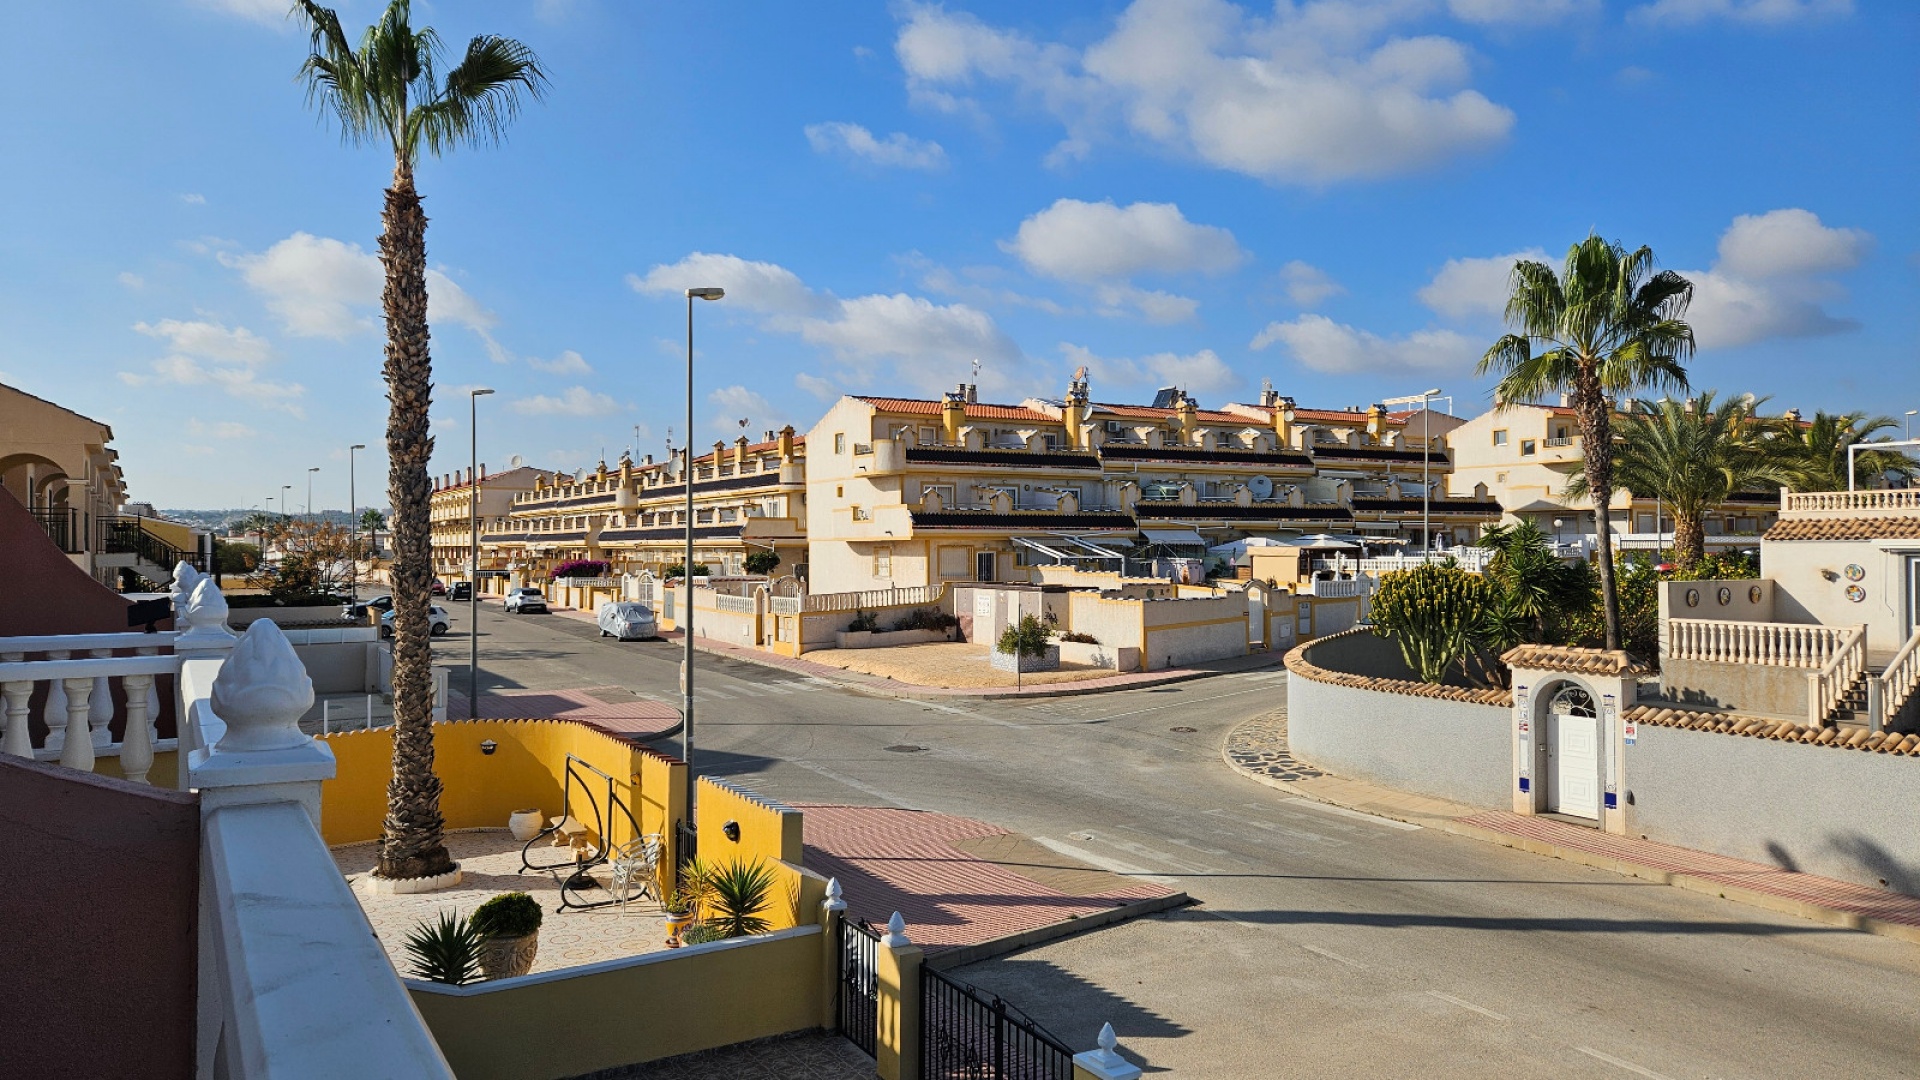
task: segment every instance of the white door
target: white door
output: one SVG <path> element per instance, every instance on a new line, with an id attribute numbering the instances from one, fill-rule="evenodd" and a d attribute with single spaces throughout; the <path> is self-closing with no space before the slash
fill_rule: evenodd
<path id="1" fill-rule="evenodd" d="M 1908 598 L 1908 636 L 1920 631 L 1920 557 L 1910 557 L 1905 560 Z"/>
<path id="2" fill-rule="evenodd" d="M 1599 721 L 1590 696 L 1576 687 L 1565 687 L 1549 703 L 1547 721 L 1548 752 L 1550 759 L 1549 811 L 1598 821 L 1600 816 L 1600 744 Z"/>

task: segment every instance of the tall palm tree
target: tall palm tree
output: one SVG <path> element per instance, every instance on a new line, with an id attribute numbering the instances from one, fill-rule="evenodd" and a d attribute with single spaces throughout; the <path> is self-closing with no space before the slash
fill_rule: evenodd
<path id="1" fill-rule="evenodd" d="M 390 574 L 394 599 L 393 678 L 395 728 L 392 777 L 376 875 L 393 879 L 435 876 L 454 869 L 444 844 L 430 725 L 432 700 L 428 618 L 431 571 L 428 462 L 432 447 L 428 414 L 431 390 L 424 214 L 413 171 L 422 149 L 437 156 L 458 146 L 497 142 L 517 112 L 523 95 L 540 97 L 547 76 L 531 49 L 512 38 L 474 36 L 458 63 L 442 72 L 440 39 L 431 28 L 412 28 L 408 0 L 393 0 L 354 47 L 334 11 L 307 0 L 297 0 L 293 11 L 310 32 L 310 55 L 300 69 L 310 98 L 338 120 L 346 141 L 390 146 L 394 159 L 391 187 L 386 190 L 379 250 L 386 277 L 382 299 L 388 334 L 385 368 L 390 404 L 387 438 L 394 560 Z"/>
<path id="2" fill-rule="evenodd" d="M 1584 471 L 1594 504 L 1607 649 L 1619 649 L 1619 611 L 1612 552 L 1610 498 L 1615 488 L 1611 450 L 1613 401 L 1642 387 L 1684 389 L 1687 384 L 1684 362 L 1694 351 L 1694 334 L 1683 318 L 1694 288 L 1687 279 L 1671 271 L 1655 271 L 1652 251 L 1644 246 L 1630 252 L 1621 245 L 1592 235 L 1569 249 L 1560 275 L 1540 261 L 1520 261 L 1512 269 L 1505 319 L 1519 331 L 1502 336 L 1479 360 L 1478 374 L 1499 373 L 1495 395 L 1500 404 L 1530 402 L 1561 391 L 1569 395 L 1583 439 Z"/>
<path id="3" fill-rule="evenodd" d="M 1712 390 L 1694 399 L 1636 403 L 1616 424 L 1613 461 L 1615 482 L 1638 497 L 1660 499 L 1673 517 L 1676 562 L 1683 568 L 1692 568 L 1705 556 L 1705 514 L 1739 492 L 1761 490 L 1790 482 L 1795 474 L 1773 445 L 1776 426 L 1758 417 L 1757 410 L 1764 400 L 1738 396 L 1716 404 Z M 1571 499 L 1588 495 L 1586 476 L 1575 476 L 1567 487 Z"/>
<path id="4" fill-rule="evenodd" d="M 1900 429 L 1896 420 L 1887 416 L 1869 417 L 1863 412 L 1832 414 L 1820 410 L 1809 423 L 1788 423 L 1781 433 L 1781 457 L 1793 474 L 1789 484 L 1799 491 L 1844 491 L 1848 485 L 1848 448 L 1853 445 L 1887 441 L 1891 436 L 1879 434 Z M 1896 451 L 1866 451 L 1856 454 L 1855 468 L 1858 478 L 1879 478 L 1891 475 L 1910 479 L 1918 471 L 1912 459 Z"/>

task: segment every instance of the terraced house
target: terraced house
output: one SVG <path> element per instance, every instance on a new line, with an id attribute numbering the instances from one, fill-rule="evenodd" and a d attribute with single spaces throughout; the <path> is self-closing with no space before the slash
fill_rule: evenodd
<path id="1" fill-rule="evenodd" d="M 465 578 L 470 568 L 473 543 L 472 520 L 477 509 L 482 533 L 505 521 L 518 496 L 533 490 L 539 478 L 548 474 L 529 466 L 517 466 L 503 473 L 489 475 L 483 462 L 478 468 L 478 480 L 469 472 L 438 477 L 430 502 L 430 538 L 434 570 L 441 577 Z M 505 568 L 496 552 L 483 550 L 479 564 L 483 571 L 503 572 Z"/>
<path id="2" fill-rule="evenodd" d="M 562 473 L 537 477 L 533 489 L 516 496 L 504 520 L 490 523 L 480 542 L 489 564 L 506 570 L 524 581 L 539 581 L 555 565 L 573 559 L 608 560 L 618 574 L 647 570 L 657 575 L 684 560 L 687 456 L 682 452 L 658 463 L 650 456 L 637 463 L 625 455 L 614 470 L 601 461 L 595 471 L 576 477 Z M 696 564 L 705 564 L 716 574 L 742 574 L 748 553 L 759 549 L 779 554 L 783 573 L 806 561 L 805 442 L 790 426 L 757 442 L 715 443 L 712 452 L 691 460 Z"/>
<path id="3" fill-rule="evenodd" d="M 1502 511 L 1483 491 L 1451 499 L 1442 494 L 1453 463 L 1443 435 L 1433 433 L 1424 445 L 1403 415 L 1372 409 L 1306 410 L 1270 390 L 1258 402 L 1205 410 L 1178 388 L 1165 389 L 1151 406 L 1093 402 L 1084 376 L 1073 379 L 1063 400 L 1029 399 L 1016 405 L 982 403 L 968 384 L 936 400 L 847 396 L 831 407 L 809 436 L 816 451 L 807 471 L 811 590 L 816 593 L 922 586 L 949 581 L 1028 581 L 1030 565 L 1068 561 L 1120 569 L 1163 558 L 1201 557 L 1206 548 L 1251 535 L 1283 539 L 1326 530 L 1420 544 L 1423 475 L 1431 485 L 1431 530 L 1435 543 L 1468 542 Z"/>

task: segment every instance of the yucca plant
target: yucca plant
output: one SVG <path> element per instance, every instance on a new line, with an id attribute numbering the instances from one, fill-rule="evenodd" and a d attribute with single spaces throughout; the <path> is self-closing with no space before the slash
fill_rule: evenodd
<path id="1" fill-rule="evenodd" d="M 404 941 L 413 977 L 454 986 L 480 980 L 482 974 L 480 956 L 488 936 L 468 919 L 453 912 L 442 911 L 435 922 L 421 922 Z"/>
<path id="2" fill-rule="evenodd" d="M 1388 573 L 1382 577 L 1370 611 L 1376 634 L 1394 640 L 1407 664 L 1424 683 L 1439 684 L 1457 664 L 1464 670 L 1482 632 L 1490 627 L 1489 613 L 1504 607 L 1495 587 L 1481 575 L 1468 572 L 1450 563 L 1427 563 L 1410 570 Z"/>
<path id="3" fill-rule="evenodd" d="M 709 872 L 708 880 L 711 896 L 703 922 L 719 930 L 722 937 L 731 938 L 766 933 L 770 928 L 770 921 L 759 913 L 769 908 L 777 881 L 776 873 L 763 861 L 757 859 L 750 862 L 734 860 Z"/>

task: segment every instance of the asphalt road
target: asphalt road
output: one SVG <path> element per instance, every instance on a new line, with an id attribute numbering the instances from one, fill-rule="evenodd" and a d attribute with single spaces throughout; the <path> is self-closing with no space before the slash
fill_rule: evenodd
<path id="1" fill-rule="evenodd" d="M 1149 1065 L 1196 1077 L 1920 1078 L 1920 946 L 1824 926 L 1571 864 L 1288 798 L 1229 771 L 1218 749 L 1237 722 L 1285 704 L 1280 672 L 1245 673 L 1138 691 L 1038 702 L 915 702 L 873 697 L 779 671 L 700 653 L 697 661 L 696 766 L 784 800 L 923 808 L 988 820 L 1108 869 L 1162 879 L 1194 896 L 1199 905 L 966 968 L 959 976 L 1002 993 L 1076 1047 L 1090 1047 L 1103 1020 Z M 482 607 L 482 687 L 560 688 L 615 685 L 664 701 L 677 701 L 678 648 L 663 642 L 611 643 L 586 624 L 557 616 L 504 617 L 496 606 Z M 465 605 L 457 606 L 454 636 L 436 641 L 444 663 L 465 664 Z"/>

